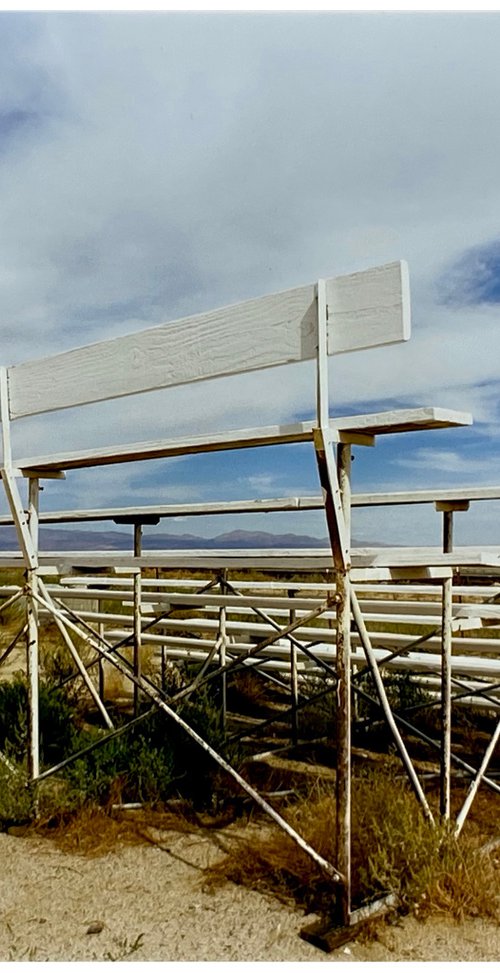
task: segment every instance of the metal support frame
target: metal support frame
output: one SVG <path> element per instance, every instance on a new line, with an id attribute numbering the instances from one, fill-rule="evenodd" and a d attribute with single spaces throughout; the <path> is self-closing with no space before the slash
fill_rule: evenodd
<path id="1" fill-rule="evenodd" d="M 343 881 L 343 877 L 336 867 L 318 854 L 258 792 L 209 744 L 172 708 L 171 701 L 167 702 L 162 693 L 148 681 L 141 677 L 137 677 L 130 666 L 127 666 L 119 659 L 95 637 L 84 633 L 81 628 L 51 602 L 46 601 L 39 593 L 33 596 L 38 604 L 46 608 L 68 628 L 82 638 L 125 676 L 137 684 L 144 694 L 148 697 L 208 753 L 292 839 L 335 882 Z M 182 691 L 175 696 L 175 701 L 185 698 L 186 692 Z"/>
<path id="2" fill-rule="evenodd" d="M 42 610 L 51 614 L 85 684 L 109 729 L 106 740 L 127 730 L 115 730 L 104 705 L 103 665 L 106 661 L 133 683 L 133 717 L 129 726 L 148 716 L 152 709 L 139 716 L 141 702 L 146 698 L 175 722 L 212 757 L 333 881 L 338 889 L 337 918 L 346 928 L 355 925 L 364 910 L 351 911 L 351 699 L 353 691 L 380 705 L 411 783 L 428 821 L 434 822 L 432 813 L 399 728 L 414 730 L 410 723 L 391 711 L 380 670 L 384 663 L 430 637 L 423 637 L 377 661 L 360 605 L 351 582 L 351 443 L 372 444 L 373 436 L 336 431 L 332 426 L 329 410 L 328 349 L 328 311 L 325 281 L 317 282 L 317 414 L 312 436 L 333 561 L 337 634 L 335 668 L 314 654 L 314 644 L 304 645 L 297 636 L 297 630 L 332 607 L 329 597 L 305 615 L 290 607 L 284 626 L 256 606 L 251 609 L 273 629 L 273 633 L 237 656 L 229 644 L 226 604 L 219 608 L 219 630 L 194 678 L 172 697 L 165 692 L 165 654 L 162 647 L 162 670 L 161 689 L 142 672 L 141 655 L 144 632 L 176 609 L 169 608 L 144 625 L 141 569 L 137 562 L 142 553 L 142 524 L 158 522 L 158 517 L 138 513 L 114 518 L 115 522 L 134 524 L 133 615 L 132 634 L 113 642 L 100 620 L 97 629 L 51 596 L 40 575 L 38 562 L 39 480 L 35 470 L 28 478 L 28 507 L 25 511 L 18 489 L 19 470 L 12 468 L 9 403 L 6 369 L 0 369 L 0 403 L 3 450 L 2 480 L 16 529 L 26 570 L 26 606 L 27 664 L 29 707 L 29 775 L 34 784 L 55 772 L 55 767 L 40 774 L 38 694 L 39 615 Z M 315 851 L 254 788 L 179 715 L 176 706 L 213 679 L 219 679 L 222 687 L 222 721 L 226 729 L 228 675 L 251 667 L 263 675 L 269 658 L 262 658 L 263 651 L 282 639 L 290 645 L 290 716 L 292 745 L 298 742 L 298 713 L 302 706 L 298 690 L 298 661 L 300 652 L 323 668 L 333 680 L 337 699 L 335 735 L 336 755 L 336 863 L 330 863 Z M 440 812 L 443 819 L 450 818 L 451 765 L 454 760 L 474 778 L 454 829 L 459 834 L 481 782 L 500 792 L 500 787 L 486 777 L 489 763 L 500 736 L 500 720 L 478 771 L 451 754 L 451 721 L 452 577 L 442 581 L 442 651 L 441 684 L 442 732 L 438 744 L 417 730 L 420 737 L 440 750 L 441 766 Z M 374 700 L 357 685 L 361 670 L 351 680 L 351 619 L 356 626 L 366 658 L 367 668 L 372 674 L 378 699 Z M 453 510 L 466 508 L 463 503 L 441 502 L 436 507 L 443 512 L 443 551 L 450 554 L 453 549 Z M 72 640 L 75 635 L 96 651 L 96 658 L 88 665 L 83 663 Z M 236 592 L 224 571 L 205 587 L 219 586 L 221 594 Z M 98 663 L 100 677 L 98 693 L 87 671 Z M 132 664 L 119 652 L 121 647 L 133 645 Z M 20 632 L 2 656 L 6 657 L 20 637 Z"/>

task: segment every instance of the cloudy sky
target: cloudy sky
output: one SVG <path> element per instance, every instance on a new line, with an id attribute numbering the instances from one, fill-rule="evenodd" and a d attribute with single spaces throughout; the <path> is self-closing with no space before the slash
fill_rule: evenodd
<path id="1" fill-rule="evenodd" d="M 0 270 L 2 362 L 9 365 L 223 305 L 402 258 L 410 266 L 413 330 L 409 344 L 331 359 L 331 412 L 338 415 L 421 404 L 472 411 L 473 428 L 380 438 L 375 449 L 355 449 L 354 490 L 500 484 L 499 419 L 500 361 L 500 13 L 5 13 L 0 14 Z M 15 423 L 15 444 L 21 454 L 310 418 L 314 408 L 314 372 L 307 364 L 125 400 L 105 410 L 101 405 Z M 46 485 L 42 501 L 46 509 L 280 496 L 319 491 L 311 449 L 284 447 L 106 469 L 101 478 L 85 471 Z M 440 520 L 430 507 L 355 513 L 354 534 L 368 541 L 440 543 Z M 321 515 L 282 516 L 164 522 L 164 528 L 212 535 L 235 526 L 326 535 Z M 500 505 L 478 504 L 457 518 L 458 543 L 500 543 Z"/>

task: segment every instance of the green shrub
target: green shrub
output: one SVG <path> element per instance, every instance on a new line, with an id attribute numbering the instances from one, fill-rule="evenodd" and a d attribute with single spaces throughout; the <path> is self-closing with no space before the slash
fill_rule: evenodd
<path id="1" fill-rule="evenodd" d="M 204 807 L 217 806 L 228 778 L 214 760 L 173 720 L 161 710 L 157 710 L 121 736 L 108 740 L 71 762 L 61 772 L 66 787 L 60 794 L 61 804 L 70 809 L 89 802 L 105 805 L 111 801 L 157 804 L 177 793 Z M 40 760 L 42 769 L 60 762 L 101 739 L 104 731 L 88 725 L 80 726 L 80 717 L 72 697 L 64 689 L 46 680 L 40 683 L 39 695 L 40 717 Z M 0 683 L 0 750 L 19 762 L 26 761 L 28 739 L 27 703 L 28 699 L 26 679 L 19 674 L 10 682 Z M 234 743 L 229 749 L 225 741 L 217 689 L 208 684 L 184 702 L 179 711 L 184 719 L 210 744 L 231 762 L 237 754 Z"/>
<path id="2" fill-rule="evenodd" d="M 80 806 L 86 803 L 106 804 L 112 801 L 120 802 L 139 801 L 150 805 L 166 799 L 171 795 L 173 776 L 173 758 L 168 746 L 159 747 L 152 745 L 146 730 L 132 738 L 132 733 L 111 740 L 69 765 L 64 773 L 68 786 L 66 804 Z M 80 739 L 81 745 L 88 745 L 91 734 L 87 733 Z"/>
<path id="3" fill-rule="evenodd" d="M 12 764 L 10 769 L 4 762 L 0 760 L 0 826 L 5 828 L 8 824 L 23 822 L 30 819 L 31 813 L 31 796 L 27 784 L 26 770 L 22 765 Z"/>
<path id="4" fill-rule="evenodd" d="M 63 758 L 72 752 L 77 734 L 75 723 L 75 713 L 63 690 L 49 682 L 41 682 L 39 688 L 40 756 L 41 765 L 49 765 Z M 26 678 L 19 673 L 10 682 L 0 682 L 0 750 L 20 761 L 26 757 L 28 741 L 28 692 Z"/>

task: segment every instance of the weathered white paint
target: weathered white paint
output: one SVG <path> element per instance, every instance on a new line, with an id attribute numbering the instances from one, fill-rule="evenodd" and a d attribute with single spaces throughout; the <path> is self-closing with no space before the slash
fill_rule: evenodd
<path id="1" fill-rule="evenodd" d="M 373 506 L 423 504 L 464 504 L 474 501 L 483 501 L 500 500 L 500 486 L 493 486 L 489 487 L 471 487 L 427 490 L 405 491 L 382 493 L 361 493 L 353 495 L 352 502 L 354 506 Z"/>
<path id="2" fill-rule="evenodd" d="M 315 427 L 314 422 L 300 422 L 292 424 L 228 431 L 223 433 L 121 445 L 48 456 L 24 457 L 15 461 L 17 466 L 26 473 L 35 468 L 41 473 L 47 470 L 86 468 L 117 463 L 250 447 L 305 442 L 313 439 Z M 364 433 L 370 436 L 378 434 L 393 433 L 468 425 L 473 421 L 469 414 L 436 408 L 417 409 L 344 417 L 331 420 L 328 433 L 330 441 L 336 442 L 342 433 Z"/>
<path id="3" fill-rule="evenodd" d="M 405 261 L 398 261 L 362 272 L 331 279 L 326 282 L 326 295 L 328 310 L 328 354 L 333 354 L 408 340 L 411 332 L 410 309 L 410 292 L 408 267 Z"/>
<path id="4" fill-rule="evenodd" d="M 186 318 L 127 336 L 100 342 L 54 356 L 9 367 L 10 416 L 15 418 L 202 380 L 311 359 L 316 356 L 316 284 L 302 287 Z M 329 354 L 408 340 L 409 336 L 409 294 L 407 268 L 401 261 L 327 281 L 326 289 L 329 305 Z"/>

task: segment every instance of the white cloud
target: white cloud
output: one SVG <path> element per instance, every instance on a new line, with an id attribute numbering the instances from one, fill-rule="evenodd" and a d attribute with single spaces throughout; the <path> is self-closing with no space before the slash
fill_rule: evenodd
<path id="1" fill-rule="evenodd" d="M 334 274 L 348 272 L 403 256 L 410 262 L 415 326 L 410 344 L 336 358 L 330 364 L 332 412 L 389 401 L 471 410 L 492 444 L 497 437 L 500 325 L 497 308 L 455 309 L 441 306 L 434 279 L 464 248 L 498 236 L 500 131 L 498 54 L 500 21 L 497 15 L 387 15 L 51 14 L 3 15 L 0 44 L 0 207 L 0 272 L 2 360 L 8 364 Z M 315 399 L 314 368 L 306 365 L 218 381 L 15 424 L 17 453 L 36 453 L 286 421 L 313 413 Z M 69 478 L 65 495 L 81 506 L 99 505 L 133 483 L 129 469 L 105 474 L 102 488 Z M 459 474 L 468 470 L 458 445 L 420 463 L 421 468 Z M 494 473 L 494 460 L 475 465 L 478 478 Z M 255 473 L 253 488 L 263 492 L 268 473 Z M 33 122 L 22 124 L 15 112 L 32 112 Z"/>

